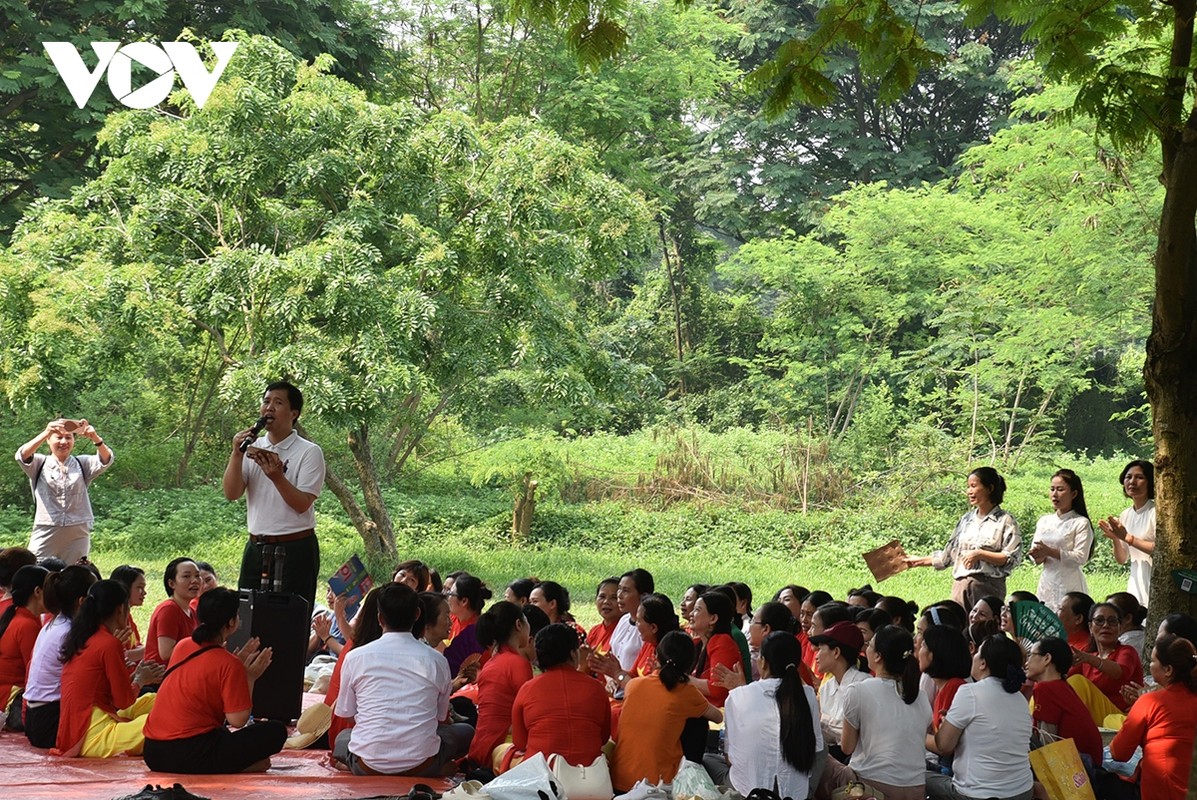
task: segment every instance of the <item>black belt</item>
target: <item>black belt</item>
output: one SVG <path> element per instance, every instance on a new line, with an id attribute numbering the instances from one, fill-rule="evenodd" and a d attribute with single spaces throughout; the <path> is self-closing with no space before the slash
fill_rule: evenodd
<path id="1" fill-rule="evenodd" d="M 312 536 L 316 533 L 313 528 L 292 533 L 279 535 L 260 535 L 250 534 L 250 540 L 255 544 L 261 545 L 284 544 L 303 540 Z"/>

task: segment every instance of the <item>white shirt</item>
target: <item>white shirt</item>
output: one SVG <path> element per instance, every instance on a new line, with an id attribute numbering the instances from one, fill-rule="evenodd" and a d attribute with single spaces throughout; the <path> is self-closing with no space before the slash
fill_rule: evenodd
<path id="1" fill-rule="evenodd" d="M 921 691 L 910 705 L 900 697 L 898 682 L 888 678 L 869 678 L 847 687 L 844 700 L 844 720 L 859 732 L 859 740 L 848 764 L 863 781 L 873 780 L 899 787 L 923 786 L 925 782 L 925 735 L 932 720 L 932 708 Z"/>
<path id="2" fill-rule="evenodd" d="M 624 614 L 617 623 L 610 639 L 610 652 L 615 655 L 624 671 L 631 672 L 643 643 L 639 631 L 630 614 Z"/>
<path id="3" fill-rule="evenodd" d="M 1068 592 L 1080 592 L 1088 594 L 1088 585 L 1081 568 L 1088 563 L 1094 539 L 1094 533 L 1090 520 L 1073 510 L 1063 515 L 1053 513 L 1042 517 L 1038 520 L 1032 544 L 1039 542 L 1060 550 L 1060 558 L 1046 558 L 1036 593 L 1042 603 L 1055 610 Z"/>
<path id="4" fill-rule="evenodd" d="M 36 640 L 29 665 L 25 693 L 25 701 L 43 703 L 61 700 L 61 678 L 63 666 L 59 659 L 61 647 L 71 627 L 71 620 L 60 614 L 41 629 Z"/>
<path id="5" fill-rule="evenodd" d="M 356 718 L 350 741 L 350 751 L 377 771 L 394 774 L 409 770 L 437 753 L 440 747 L 436 726 L 448 715 L 451 680 L 448 664 L 444 656 L 406 632 L 385 632 L 379 640 L 350 650 L 342 666 L 340 690 L 335 711 L 338 716 Z"/>
<path id="6" fill-rule="evenodd" d="M 1135 547 L 1128 545 L 1130 565 L 1130 576 L 1127 591 L 1135 596 L 1141 605 L 1147 607 L 1149 599 L 1152 565 L 1152 555 L 1144 552 Z M 1130 534 L 1137 540 L 1154 543 L 1156 538 L 1156 512 L 1154 500 L 1148 500 L 1140 509 L 1128 508 L 1120 516 L 1120 520 Z"/>
<path id="7" fill-rule="evenodd" d="M 809 774 L 800 772 L 785 760 L 780 741 L 780 717 L 775 695 L 780 679 L 768 678 L 734 689 L 728 695 L 725 705 L 725 723 L 727 750 L 731 765 L 730 780 L 733 787 L 744 796 L 757 787 L 772 788 L 776 780 L 779 797 L 804 798 L 809 794 Z M 815 753 L 823 748 L 823 740 L 820 729 L 818 705 L 812 688 L 803 684 L 815 737 Z"/>
<path id="8" fill-rule="evenodd" d="M 247 509 L 247 526 L 250 533 L 257 535 L 285 535 L 315 528 L 314 502 L 304 513 L 299 513 L 286 503 L 276 486 L 248 456 L 244 456 L 242 464 L 243 476 L 246 483 Z M 321 449 L 293 432 L 277 445 L 271 444 L 267 436 L 259 437 L 252 446 L 277 453 L 286 466 L 285 479 L 302 492 L 318 497 L 322 490 L 325 478 L 325 464 Z"/>
<path id="9" fill-rule="evenodd" d="M 849 667 L 840 681 L 829 675 L 819 688 L 818 695 L 823 736 L 828 744 L 839 744 L 841 740 L 844 720 L 844 689 L 848 686 L 868 679 L 869 675 L 854 667 Z"/>
<path id="10" fill-rule="evenodd" d="M 960 686 L 944 721 L 962 730 L 953 761 L 953 786 L 959 793 L 972 797 L 1011 797 L 1031 790 L 1033 781 L 1028 755 L 1032 724 L 1027 701 L 1021 692 L 1007 693 L 997 678 L 992 677 Z"/>

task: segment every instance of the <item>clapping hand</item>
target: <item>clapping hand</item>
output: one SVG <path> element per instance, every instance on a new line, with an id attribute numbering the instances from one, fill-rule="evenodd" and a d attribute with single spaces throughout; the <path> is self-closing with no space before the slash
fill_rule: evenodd
<path id="1" fill-rule="evenodd" d="M 243 662 L 246 670 L 247 676 L 250 681 L 254 681 L 262 675 L 269 666 L 272 660 L 272 648 L 267 647 L 260 650 L 256 650 L 248 655 Z"/>
<path id="2" fill-rule="evenodd" d="M 1122 522 L 1116 517 L 1111 516 L 1106 519 L 1098 521 L 1098 525 L 1104 535 L 1109 539 L 1125 542 L 1128 533 Z"/>
<path id="3" fill-rule="evenodd" d="M 729 690 L 744 686 L 746 682 L 741 662 L 736 662 L 730 670 L 726 665 L 720 664 L 713 666 L 711 684 L 718 687 L 724 688 Z"/>
<path id="4" fill-rule="evenodd" d="M 257 652 L 260 646 L 260 639 L 257 637 L 251 637 L 242 647 L 237 649 L 232 653 L 245 665 L 248 659 Z"/>
<path id="5" fill-rule="evenodd" d="M 133 675 L 132 682 L 140 686 L 155 685 L 161 682 L 165 675 L 165 666 L 161 664 L 147 661 L 141 661 L 137 666 Z"/>

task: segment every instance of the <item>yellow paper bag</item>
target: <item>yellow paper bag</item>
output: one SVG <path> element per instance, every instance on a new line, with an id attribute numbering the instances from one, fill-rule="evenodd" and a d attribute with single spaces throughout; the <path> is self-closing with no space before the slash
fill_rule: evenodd
<path id="1" fill-rule="evenodd" d="M 1092 784 L 1082 762 L 1075 743 L 1072 739 L 1062 739 L 1034 750 L 1030 751 L 1030 762 L 1036 778 L 1045 788 L 1050 800 L 1095 800 Z"/>

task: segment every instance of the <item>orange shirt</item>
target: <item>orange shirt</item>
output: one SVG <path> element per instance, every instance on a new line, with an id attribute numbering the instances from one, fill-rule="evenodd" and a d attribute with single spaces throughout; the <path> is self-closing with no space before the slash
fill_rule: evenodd
<path id="1" fill-rule="evenodd" d="M 1192 758 L 1194 738 L 1197 731 L 1197 696 L 1182 684 L 1174 683 L 1162 689 L 1142 695 L 1131 708 L 1125 722 L 1109 746 L 1113 759 L 1124 761 L 1130 758 L 1136 746 L 1143 746 L 1143 757 L 1140 763 L 1140 795 L 1145 798 L 1183 798 L 1186 793 Z"/>
<path id="2" fill-rule="evenodd" d="M 16 606 L 14 615 L 0 640 L 0 702 L 6 703 L 13 686 L 24 687 L 29 663 L 31 659 L 34 645 L 42 626 L 41 620 L 26 608 Z"/>
<path id="3" fill-rule="evenodd" d="M 512 711 L 512 739 L 516 748 L 528 754 L 539 752 L 547 755 L 557 753 L 570 764 L 581 766 L 593 763 L 610 737 L 611 717 L 608 698 L 602 686 L 569 664 L 563 664 L 552 668 L 524 684 L 517 692 Z"/>
<path id="4" fill-rule="evenodd" d="M 706 645 L 706 657 L 702 673 L 696 676 L 704 680 L 711 681 L 714 668 L 717 664 L 721 664 L 729 669 L 734 670 L 735 665 L 742 663 L 742 657 L 738 646 L 730 635 L 719 633 L 711 636 Z M 721 708 L 724 704 L 729 690 L 719 686 L 709 685 L 708 696 L 712 704 Z"/>
<path id="5" fill-rule="evenodd" d="M 619 733 L 611 764 L 612 786 L 618 791 L 626 791 L 643 778 L 651 783 L 672 782 L 682 757 L 681 734 L 688 719 L 701 716 L 707 709 L 708 701 L 697 688 L 688 683 L 679 684 L 670 692 L 656 676 L 632 679 L 626 688 Z"/>
<path id="6" fill-rule="evenodd" d="M 478 722 L 468 755 L 471 760 L 483 765 L 490 765 L 493 749 L 503 742 L 511 729 L 513 704 L 518 690 L 533 677 L 531 663 L 524 656 L 504 645 L 497 654 L 481 668 L 478 678 Z"/>
<path id="7" fill-rule="evenodd" d="M 168 598 L 155 607 L 152 613 L 147 633 L 144 660 L 166 665 L 166 660 L 162 658 L 159 652 L 158 637 L 172 638 L 179 644 L 194 632 L 197 625 L 194 615 L 184 610 L 172 599 Z"/>
<path id="8" fill-rule="evenodd" d="M 54 754 L 73 757 L 78 755 L 89 727 L 93 708 L 99 708 L 110 714 L 130 706 L 136 701 L 136 694 L 130 681 L 124 658 L 124 645 L 102 625 L 87 641 L 83 648 L 63 666 L 60 720 Z"/>
<path id="9" fill-rule="evenodd" d="M 189 637 L 179 642 L 172 654 L 170 667 L 183 664 L 163 680 L 144 728 L 145 738 L 161 741 L 184 739 L 203 734 L 224 726 L 226 714 L 250 710 L 252 704 L 245 667 L 238 658 L 223 647 L 208 644 L 199 645 Z M 200 651 L 201 647 L 208 648 L 183 665 L 185 659 Z"/>

